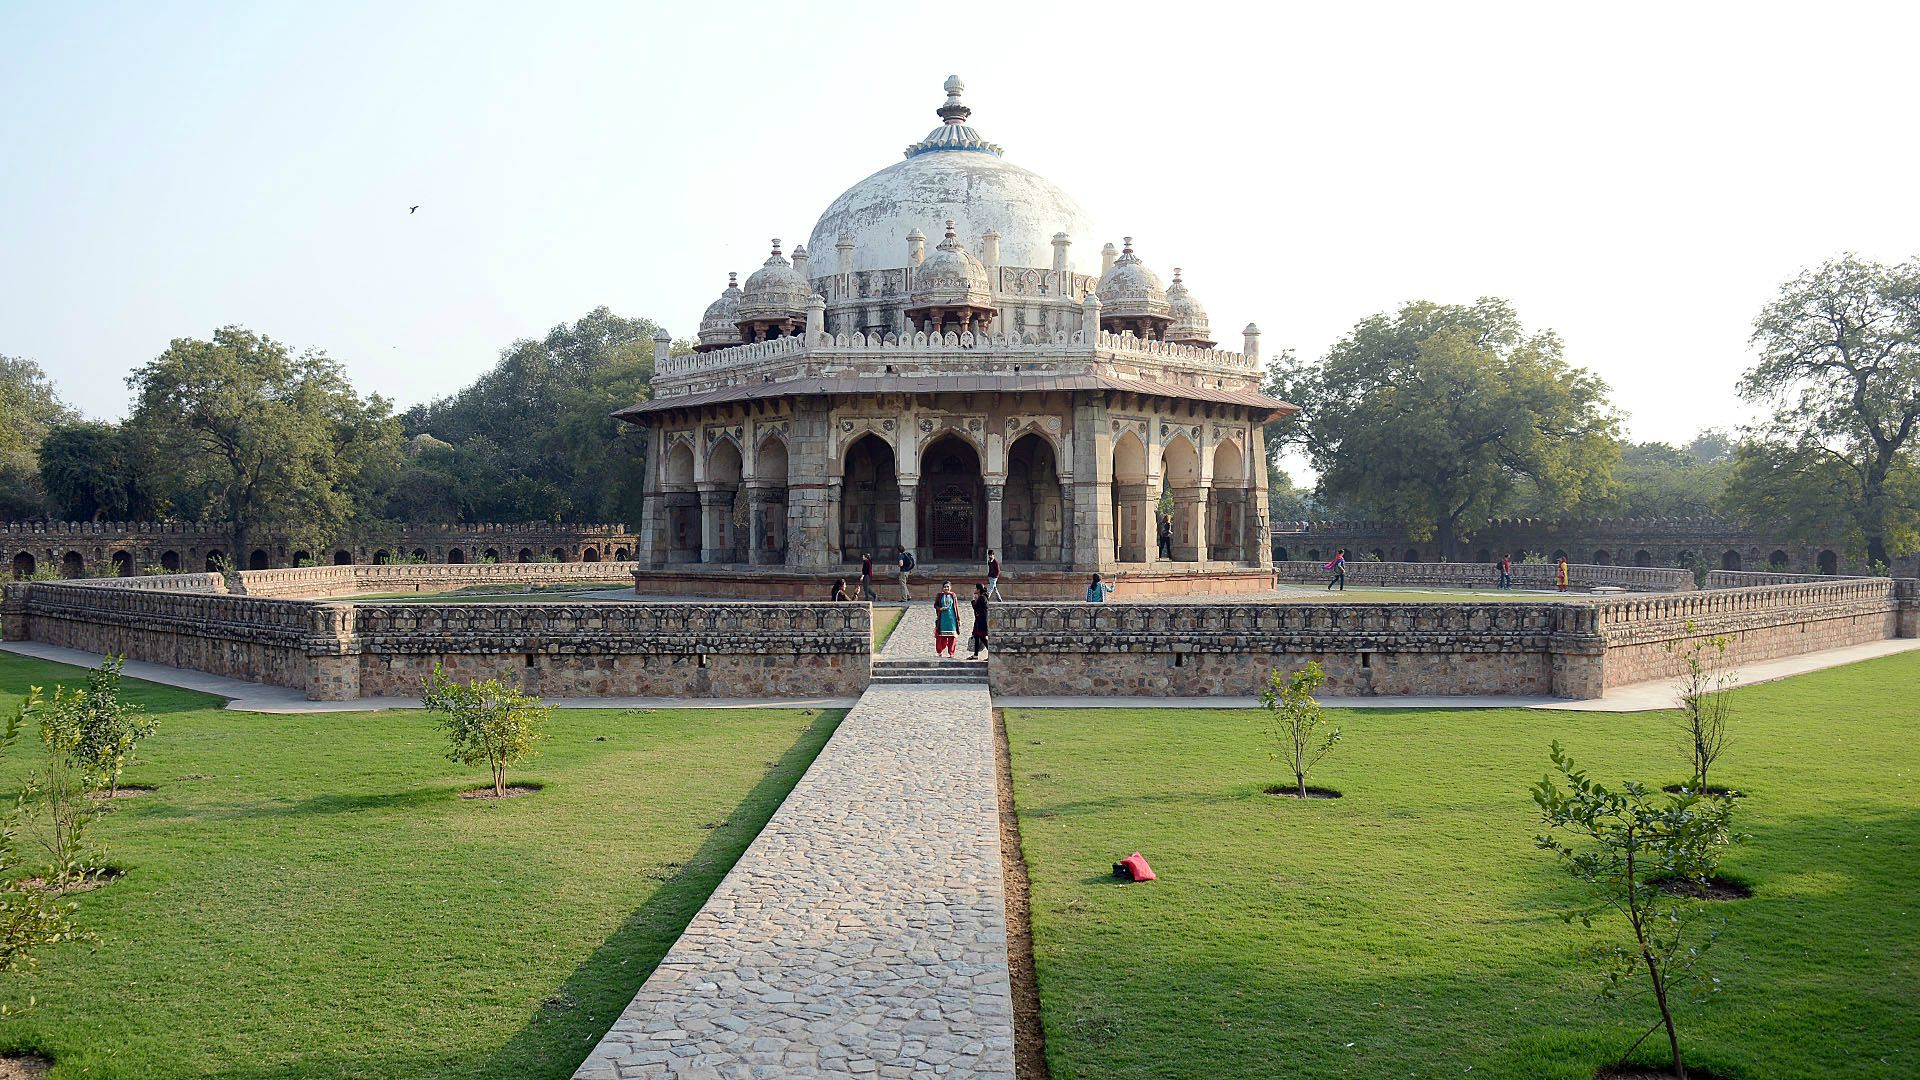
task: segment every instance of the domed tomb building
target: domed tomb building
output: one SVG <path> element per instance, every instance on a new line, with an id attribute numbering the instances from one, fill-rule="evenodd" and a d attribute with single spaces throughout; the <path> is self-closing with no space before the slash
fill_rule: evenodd
<path id="1" fill-rule="evenodd" d="M 701 319 L 694 353 L 670 357 L 665 334 L 657 338 L 653 399 L 615 413 L 650 435 L 637 579 L 641 591 L 823 596 L 825 579 L 853 575 L 864 552 L 887 583 L 900 548 L 913 548 L 926 575 L 977 576 L 989 549 L 1000 552 L 1014 596 L 1079 595 L 1093 571 L 1152 593 L 1245 591 L 1267 583 L 1266 459 L 1261 423 L 1295 407 L 1260 394 L 1259 330 L 1249 323 L 1237 351 L 1217 349 L 1206 311 L 1177 268 L 1168 287 L 1127 239 L 1087 260 L 1096 238 L 1090 218 L 1064 190 L 1010 161 L 974 128 L 958 77 L 947 79 L 938 128 L 832 202 L 790 258 L 776 239 L 764 264 L 737 285 L 735 274 Z M 1169 555 L 1159 552 L 1160 517 L 1168 505 Z"/>

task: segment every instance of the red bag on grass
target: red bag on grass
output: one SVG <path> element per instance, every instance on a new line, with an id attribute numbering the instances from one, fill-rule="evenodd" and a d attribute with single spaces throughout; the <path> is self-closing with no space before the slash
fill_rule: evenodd
<path id="1" fill-rule="evenodd" d="M 1156 880 L 1157 876 L 1142 855 L 1137 851 L 1114 865 L 1113 876 L 1137 882 Z"/>

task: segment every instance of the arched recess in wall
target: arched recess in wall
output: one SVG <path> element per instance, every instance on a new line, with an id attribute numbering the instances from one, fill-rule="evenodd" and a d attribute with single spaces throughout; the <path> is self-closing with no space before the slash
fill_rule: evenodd
<path id="1" fill-rule="evenodd" d="M 499 562 L 500 558 L 500 554 L 498 548 L 489 548 L 484 551 L 483 555 L 484 561 L 495 563 Z"/>
<path id="2" fill-rule="evenodd" d="M 1838 558 L 1837 553 L 1830 549 L 1824 549 L 1818 553 L 1817 562 L 1820 574 L 1831 575 L 1837 574 L 1838 566 Z"/>
<path id="3" fill-rule="evenodd" d="M 1637 567 L 1651 567 L 1653 564 L 1653 557 L 1651 553 L 1643 548 L 1635 552 L 1634 557 L 1634 565 Z"/>
<path id="4" fill-rule="evenodd" d="M 600 561 L 600 556 L 596 547 L 588 546 L 583 549 L 582 554 L 582 561 L 588 563 L 596 563 Z"/>
<path id="5" fill-rule="evenodd" d="M 556 547 L 551 550 L 550 554 L 555 561 L 564 563 L 569 561 L 569 552 L 563 547 Z"/>
<path id="6" fill-rule="evenodd" d="M 1055 450 L 1051 442 L 1037 433 L 1029 432 L 1020 436 L 1009 448 L 1003 497 L 1003 560 L 1055 562 L 1062 559 L 1065 510 L 1058 474 Z"/>
<path id="7" fill-rule="evenodd" d="M 615 561 L 620 562 L 625 562 L 630 560 L 630 552 L 625 547 L 616 549 L 614 556 Z"/>
<path id="8" fill-rule="evenodd" d="M 1284 562 L 1289 560 L 1288 552 L 1285 547 L 1278 547 L 1274 549 L 1274 560 L 1277 562 Z"/>
<path id="9" fill-rule="evenodd" d="M 1113 508 L 1112 526 L 1117 560 L 1123 562 L 1145 562 L 1153 551 L 1155 522 L 1154 505 L 1155 494 L 1147 486 L 1147 454 L 1144 442 L 1135 429 L 1129 427 L 1115 440 L 1113 448 L 1111 504 Z"/>
<path id="10" fill-rule="evenodd" d="M 12 574 L 15 579 L 23 580 L 32 577 L 36 570 L 36 561 L 32 554 L 23 551 L 15 554 L 12 560 Z"/>
<path id="11" fill-rule="evenodd" d="M 114 576 L 123 577 L 131 577 L 136 573 L 132 557 L 127 551 L 113 551 L 111 558 Z"/>
<path id="12" fill-rule="evenodd" d="M 168 550 L 161 553 L 160 562 L 161 567 L 170 572 L 179 572 L 181 565 L 181 556 L 177 551 Z"/>
<path id="13" fill-rule="evenodd" d="M 841 522 L 842 561 L 857 561 L 862 554 L 874 554 L 884 563 L 898 549 L 900 541 L 900 500 L 893 447 L 879 436 L 869 432 L 858 437 L 847 449 L 843 466 L 840 514 Z"/>
<path id="14" fill-rule="evenodd" d="M 518 552 L 517 561 L 521 563 L 531 563 L 534 559 L 534 554 L 532 550 L 527 548 L 523 548 Z"/>
<path id="15" fill-rule="evenodd" d="M 1721 569 L 1728 571 L 1738 571 L 1742 569 L 1742 556 L 1737 550 L 1728 549 L 1721 554 Z"/>
<path id="16" fill-rule="evenodd" d="M 749 544 L 756 545 L 748 556 L 751 562 L 769 564 L 784 563 L 787 542 L 787 512 L 789 456 L 785 441 L 776 434 L 768 434 L 755 448 L 754 486 L 751 496 Z"/>
<path id="17" fill-rule="evenodd" d="M 1596 565 L 1612 565 L 1612 556 L 1609 550 L 1603 549 L 1599 549 L 1594 552 L 1592 558 L 1592 562 Z"/>
<path id="18" fill-rule="evenodd" d="M 1371 553 L 1375 561 L 1382 562 L 1387 561 L 1387 555 L 1384 549 L 1376 548 Z"/>
<path id="19" fill-rule="evenodd" d="M 670 562 L 698 562 L 701 556 L 701 534 L 699 498 L 695 488 L 695 462 L 691 446 L 685 440 L 677 440 L 669 450 L 664 467 L 663 486 L 667 532 L 667 557 Z M 531 560 L 531 551 L 523 551 L 522 563 Z"/>
<path id="20" fill-rule="evenodd" d="M 446 562 L 449 564 L 464 564 L 466 560 L 464 549 L 457 547 L 453 547 L 448 550 Z"/>
<path id="21" fill-rule="evenodd" d="M 411 554 L 413 558 L 423 561 L 427 560 L 429 556 L 426 548 L 415 548 Z"/>
<path id="22" fill-rule="evenodd" d="M 740 497 L 744 466 L 741 448 L 730 436 L 718 441 L 708 454 L 705 489 L 702 493 L 703 512 L 712 515 L 715 553 L 703 553 L 702 558 L 706 561 L 739 562 L 745 546 L 743 536 L 750 523 L 745 500 Z"/>
<path id="23" fill-rule="evenodd" d="M 1476 561 L 1482 563 L 1489 563 L 1493 561 L 1491 550 L 1487 548 L 1480 548 L 1476 554 Z"/>
<path id="24" fill-rule="evenodd" d="M 1404 552 L 1402 561 L 1410 563 L 1415 563 L 1420 561 L 1420 551 L 1416 548 L 1409 548 Z"/>
<path id="25" fill-rule="evenodd" d="M 979 453 L 970 441 L 949 431 L 933 439 L 920 452 L 920 479 L 916 495 L 917 549 L 934 561 L 978 561 L 985 558 L 985 492 Z"/>
<path id="26" fill-rule="evenodd" d="M 333 561 L 334 565 L 353 565 L 354 558 L 352 552 L 344 550 L 336 550 L 333 555 Z"/>
<path id="27" fill-rule="evenodd" d="M 76 551 L 69 551 L 62 557 L 61 572 L 62 578 L 79 578 L 84 576 L 86 571 L 84 556 Z"/>
<path id="28" fill-rule="evenodd" d="M 379 549 L 374 552 L 373 561 L 374 565 L 383 565 L 388 563 L 390 559 L 390 553 L 385 549 Z"/>
<path id="29" fill-rule="evenodd" d="M 248 564 L 248 570 L 264 570 L 269 568 L 269 555 L 264 549 L 255 549 L 250 554 Z"/>
<path id="30" fill-rule="evenodd" d="M 1209 558 L 1219 560 L 1238 561 L 1244 558 L 1244 532 L 1251 513 L 1246 501 L 1248 494 L 1244 447 L 1236 440 L 1227 440 L 1216 445 L 1213 455 L 1212 484 L 1208 491 Z"/>
<path id="31" fill-rule="evenodd" d="M 225 559 L 224 551 L 217 549 L 208 549 L 205 558 L 205 571 L 210 572 L 218 572 L 221 564 Z"/>
<path id="32" fill-rule="evenodd" d="M 1676 554 L 1674 564 L 1675 568 L 1692 569 L 1695 562 L 1695 556 L 1690 551 L 1682 550 Z"/>
<path id="33" fill-rule="evenodd" d="M 1163 448 L 1161 460 L 1162 490 L 1172 495 L 1172 553 L 1175 561 L 1196 561 L 1198 554 L 1195 510 L 1204 494 L 1198 487 L 1200 476 L 1200 457 L 1194 444 L 1183 433 L 1173 437 Z"/>
<path id="34" fill-rule="evenodd" d="M 1790 560 L 1787 551 L 1777 549 L 1769 554 L 1769 567 L 1774 570 L 1784 570 L 1789 564 Z"/>
<path id="35" fill-rule="evenodd" d="M 313 558 L 310 552 L 302 550 L 296 551 L 293 555 L 293 563 L 296 567 L 309 565 L 314 562 Z"/>

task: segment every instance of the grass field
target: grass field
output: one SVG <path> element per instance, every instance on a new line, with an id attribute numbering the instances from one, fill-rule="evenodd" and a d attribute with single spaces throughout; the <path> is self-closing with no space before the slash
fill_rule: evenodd
<path id="1" fill-rule="evenodd" d="M 873 611 L 873 651 L 878 652 L 886 643 L 904 615 L 905 611 L 904 607 L 888 607 L 874 606 Z"/>
<path id="2" fill-rule="evenodd" d="M 1262 794 L 1283 772 L 1267 755 L 1257 712 L 1007 710 L 1014 783 L 1032 889 L 1031 917 L 1052 1080 L 1118 1077 L 1449 1077 L 1587 1080 L 1658 1018 L 1649 1000 L 1601 1003 L 1598 972 L 1582 951 L 1614 936 L 1557 918 L 1581 894 L 1547 854 L 1533 848 L 1537 814 L 1527 788 L 1547 771 L 1546 744 L 1556 737 L 1597 777 L 1672 782 L 1685 775 L 1668 714 L 1354 710 L 1335 713 L 1346 738 L 1311 778 L 1346 797 L 1306 803 Z M 1719 779 L 1746 791 L 1737 825 L 1752 836 L 1725 864 L 1756 896 L 1715 907 L 1726 928 L 1705 962 L 1724 989 L 1713 1002 L 1681 1011 L 1689 1062 L 1744 1080 L 1808 1077 L 1891 1078 L 1920 1076 L 1920 694 L 1920 654 L 1911 653 L 1735 691 L 1732 736 Z M 1115 883 L 1108 864 L 1137 848 L 1162 878 L 1139 886 Z"/>
<path id="3" fill-rule="evenodd" d="M 103 817 L 96 834 L 126 877 L 80 898 L 82 919 L 103 944 L 50 949 L 39 976 L 0 975 L 0 995 L 15 1005 L 39 997 L 25 1018 L 0 1021 L 0 1047 L 51 1052 L 60 1078 L 556 1078 L 569 1076 L 812 760 L 841 715 L 798 710 L 557 711 L 541 756 L 509 776 L 546 785 L 536 794 L 499 803 L 457 798 L 486 776 L 445 762 L 431 720 L 418 711 L 280 716 L 223 711 L 206 695 L 130 682 L 130 695 L 146 703 L 162 723 L 124 779 L 158 788 Z M 78 670 L 0 653 L 0 709 L 10 711 L 26 684 L 76 678 Z M 0 790 L 16 785 L 26 745 L 0 766 Z"/>

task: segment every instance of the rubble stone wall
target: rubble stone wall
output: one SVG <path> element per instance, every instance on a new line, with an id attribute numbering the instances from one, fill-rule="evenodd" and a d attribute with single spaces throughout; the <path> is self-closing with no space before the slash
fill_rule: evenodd
<path id="1" fill-rule="evenodd" d="M 1347 570 L 1347 585 L 1485 589 L 1497 586 L 1498 570 L 1491 564 L 1354 560 L 1350 554 Z M 1600 585 L 1638 592 L 1690 591 L 1696 587 L 1693 573 L 1685 569 L 1584 564 L 1569 564 L 1570 588 L 1583 591 Z M 1276 562 L 1273 569 L 1278 580 L 1285 583 L 1325 585 L 1332 574 L 1316 562 Z M 1548 590 L 1556 586 L 1556 566 L 1537 564 L 1515 564 L 1513 570 L 1516 587 Z"/>

